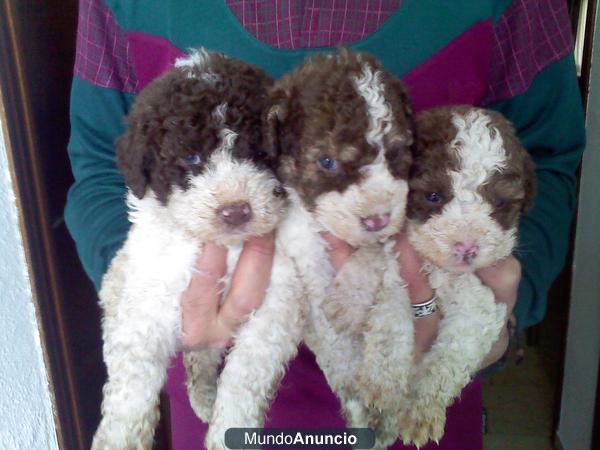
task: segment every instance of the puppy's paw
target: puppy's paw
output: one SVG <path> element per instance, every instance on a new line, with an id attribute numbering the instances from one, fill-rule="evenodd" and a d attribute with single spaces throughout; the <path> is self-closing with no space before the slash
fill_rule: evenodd
<path id="1" fill-rule="evenodd" d="M 111 445 L 109 441 L 104 434 L 100 432 L 100 429 L 94 436 L 91 447 L 91 450 L 111 450 Z"/>
<path id="2" fill-rule="evenodd" d="M 205 444 L 206 450 L 228 450 L 225 444 L 225 430 L 219 427 L 210 426 L 206 435 L 205 440 Z"/>
<path id="3" fill-rule="evenodd" d="M 414 445 L 419 448 L 431 441 L 438 443 L 443 436 L 445 427 L 446 415 L 445 408 L 440 404 L 431 403 L 427 404 L 419 402 L 416 402 L 410 410 L 404 414 L 401 424 L 401 436 L 405 445 Z"/>
<path id="4" fill-rule="evenodd" d="M 207 392 L 206 395 L 190 395 L 189 398 L 192 408 L 198 418 L 204 422 L 208 423 L 212 415 L 214 402 L 216 397 L 216 391 L 214 392 Z"/>
<path id="5" fill-rule="evenodd" d="M 153 441 L 153 431 L 143 431 L 137 435 L 127 435 L 121 427 L 117 426 L 110 426 L 105 423 L 101 424 L 94 436 L 93 441 L 91 446 L 91 450 L 151 450 Z"/>
<path id="6" fill-rule="evenodd" d="M 357 375 L 357 383 L 364 403 L 367 408 L 380 412 L 385 411 L 397 411 L 406 397 L 406 393 L 403 385 L 388 377 L 383 376 L 379 376 L 372 371 L 361 369 Z"/>
<path id="7" fill-rule="evenodd" d="M 381 448 L 386 449 L 395 443 L 399 436 L 400 425 L 398 415 L 388 411 L 384 411 L 374 414 L 370 414 L 370 428 L 374 429 L 376 441 L 375 448 Z"/>

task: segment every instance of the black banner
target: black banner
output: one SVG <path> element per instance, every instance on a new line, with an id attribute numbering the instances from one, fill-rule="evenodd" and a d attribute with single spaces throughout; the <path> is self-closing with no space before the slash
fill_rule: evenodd
<path id="1" fill-rule="evenodd" d="M 225 432 L 225 445 L 231 449 L 371 449 L 375 443 L 375 436 L 373 430 L 367 428 L 315 429 L 274 429 L 252 428 L 231 428 Z"/>

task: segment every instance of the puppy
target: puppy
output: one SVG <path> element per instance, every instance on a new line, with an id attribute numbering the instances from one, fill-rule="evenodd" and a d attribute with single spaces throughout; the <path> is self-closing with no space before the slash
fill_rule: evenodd
<path id="1" fill-rule="evenodd" d="M 118 164 L 129 189 L 127 197 L 131 227 L 124 244 L 113 260 L 103 280 L 100 297 L 103 314 L 104 359 L 108 370 L 108 380 L 103 389 L 102 419 L 93 441 L 92 449 L 151 449 L 155 425 L 159 417 L 158 398 L 170 360 L 178 348 L 181 335 L 180 296 L 189 283 L 204 242 L 212 241 L 228 247 L 228 272 L 225 282 L 227 286 L 244 240 L 249 236 L 265 234 L 275 229 L 284 211 L 286 201 L 285 194 L 272 169 L 275 160 L 263 150 L 261 124 L 267 89 L 273 82 L 261 70 L 219 54 L 198 50 L 186 58 L 178 60 L 173 69 L 147 86 L 138 96 L 127 119 L 127 130 L 117 143 Z M 190 369 L 190 401 L 201 418 L 210 419 L 220 351 L 187 352 L 185 359 Z M 205 368 L 201 375 L 192 369 Z M 226 381 L 221 386 L 226 391 Z"/>
<path id="2" fill-rule="evenodd" d="M 319 308 L 335 276 L 328 257 L 326 244 L 319 232 L 328 231 L 356 246 L 377 245 L 399 230 L 404 220 L 412 145 L 411 109 L 402 85 L 383 70 L 379 63 L 370 56 L 343 51 L 334 55 L 322 55 L 309 60 L 293 73 L 285 77 L 270 90 L 264 116 L 264 138 L 263 153 L 269 158 L 278 155 L 278 176 L 285 185 L 290 204 L 278 227 L 271 281 L 262 305 L 238 331 L 221 373 L 213 406 L 211 402 L 218 358 L 206 357 L 186 358 L 190 396 L 200 417 L 206 417 L 213 409 L 205 444 L 208 449 L 225 449 L 224 436 L 227 429 L 233 427 L 261 427 L 265 411 L 289 360 L 296 355 L 298 343 L 304 340 L 334 376 L 347 374 L 347 361 L 340 359 L 334 343 L 332 329 Z M 390 276 L 389 289 L 398 289 L 395 276 Z M 412 321 L 408 319 L 406 336 L 412 336 Z M 404 351 L 409 359 L 412 349 L 408 339 Z M 355 267 L 354 274 L 366 270 L 363 266 Z"/>
<path id="3" fill-rule="evenodd" d="M 518 140 L 511 124 L 498 112 L 466 106 L 457 106 L 434 109 L 420 114 L 417 121 L 417 139 L 410 181 L 410 190 L 407 210 L 409 241 L 425 260 L 430 282 L 438 297 L 438 304 L 443 315 L 436 341 L 413 371 L 410 400 L 404 409 L 401 428 L 404 441 L 420 446 L 431 440 L 437 441 L 443 436 L 446 409 L 476 372 L 506 323 L 506 306 L 496 303 L 492 291 L 481 283 L 474 270 L 490 266 L 510 255 L 517 243 L 517 230 L 520 214 L 531 208 L 536 189 L 534 166 L 528 154 Z"/>
<path id="4" fill-rule="evenodd" d="M 409 304 L 390 245 L 383 244 L 402 227 L 405 214 L 408 172 L 411 163 L 412 127 L 412 109 L 402 83 L 385 71 L 379 62 L 369 55 L 342 50 L 339 54 L 320 55 L 310 59 L 301 67 L 275 84 L 271 96 L 272 105 L 266 117 L 266 139 L 271 147 L 279 149 L 280 157 L 278 174 L 287 188 L 291 203 L 287 216 L 279 229 L 278 237 L 298 269 L 304 295 L 310 307 L 304 339 L 315 355 L 330 384 L 340 399 L 350 426 L 375 426 L 360 392 L 356 390 L 356 367 L 360 359 L 360 347 L 350 334 L 336 331 L 333 325 L 338 321 L 355 320 L 365 312 L 350 312 L 343 305 L 350 297 L 363 301 L 377 294 L 377 307 L 382 311 L 404 307 L 406 312 L 396 322 L 396 327 L 402 329 L 402 341 L 394 350 L 396 359 L 403 361 L 402 371 L 391 371 L 385 375 L 396 395 L 393 401 L 400 401 L 412 358 L 412 321 Z M 358 249 L 337 275 L 333 273 L 320 231 L 328 231 Z M 378 378 L 381 374 L 369 373 L 368 377 Z"/>

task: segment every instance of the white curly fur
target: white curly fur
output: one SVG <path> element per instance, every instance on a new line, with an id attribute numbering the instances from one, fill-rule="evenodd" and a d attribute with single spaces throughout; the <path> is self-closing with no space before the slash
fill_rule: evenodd
<path id="1" fill-rule="evenodd" d="M 428 261 L 424 268 L 436 293 L 443 317 L 435 344 L 416 367 L 406 349 L 412 349 L 412 316 L 390 243 L 373 255 L 358 251 L 347 264 L 371 268 L 382 260 L 390 266 L 383 272 L 389 286 L 373 284 L 382 277 L 360 276 L 357 270 L 336 282 L 324 307 L 338 334 L 336 345 L 347 354 L 335 362 L 350 361 L 351 374 L 327 375 L 330 382 L 342 400 L 349 423 L 373 428 L 376 432 L 376 448 L 387 448 L 401 434 L 405 443 L 421 446 L 430 440 L 438 441 L 443 436 L 446 410 L 473 376 L 497 339 L 506 321 L 506 305 L 496 303 L 493 292 L 473 273 L 476 268 L 485 267 L 509 255 L 516 242 L 516 228 L 504 230 L 491 216 L 493 209 L 477 191 L 495 171 L 502 170 L 507 161 L 500 132 L 490 132 L 490 119 L 481 109 L 474 109 L 464 116 L 454 115 L 453 122 L 459 133 L 450 145 L 459 154 L 460 170 L 450 172 L 455 198 L 445 206 L 442 212 L 422 223 L 408 222 L 409 241 Z M 478 255 L 468 268 L 457 266 L 451 245 L 469 238 L 479 245 Z M 362 347 L 357 360 L 350 357 L 356 346 Z"/>
<path id="2" fill-rule="evenodd" d="M 326 298 L 313 306 L 312 331 L 306 339 L 330 385 L 340 400 L 349 427 L 370 427 L 376 431 L 376 448 L 384 448 L 397 438 L 398 431 L 392 414 L 382 414 L 382 411 L 396 411 L 406 398 L 413 348 L 413 326 L 408 297 L 404 284 L 399 275 L 399 267 L 390 237 L 400 230 L 404 223 L 408 183 L 392 177 L 384 156 L 384 137 L 396 133 L 400 139 L 409 137 L 399 135 L 389 103 L 385 100 L 385 89 L 379 72 L 364 63 L 361 75 L 353 79 L 357 91 L 365 101 L 369 118 L 366 141 L 380 150 L 379 154 L 371 164 L 362 168 L 363 180 L 347 188 L 343 193 L 329 192 L 317 198 L 314 216 L 318 223 L 357 248 L 336 276 Z M 366 232 L 359 221 L 362 216 L 390 214 L 390 224 L 379 232 Z M 399 334 L 393 348 L 384 346 L 391 329 Z M 369 365 L 378 364 L 380 356 L 397 364 Z M 376 323 L 367 323 L 364 331 L 365 321 L 371 315 Z"/>
<path id="3" fill-rule="evenodd" d="M 404 283 L 401 279 L 393 241 L 389 240 L 382 244 L 357 249 L 342 268 L 322 308 L 334 329 L 331 335 L 320 333 L 322 347 L 336 347 L 336 354 L 317 355 L 317 359 L 331 386 L 340 399 L 349 427 L 368 427 L 375 431 L 377 449 L 386 448 L 396 440 L 399 432 L 396 412 L 407 399 L 409 379 L 413 348 L 413 324 L 409 300 Z M 389 345 L 391 333 L 397 333 L 393 345 Z"/>
<path id="4" fill-rule="evenodd" d="M 381 81 L 381 71 L 374 71 L 370 65 L 365 63 L 362 67 L 362 72 L 360 76 L 352 77 L 357 91 L 365 101 L 369 118 L 369 127 L 366 134 L 366 139 L 369 144 L 374 146 L 382 152 L 384 148 L 383 140 L 385 136 L 391 132 L 394 127 L 394 119 L 391 108 L 386 100 L 385 93 L 385 86 Z M 384 156 L 380 153 L 380 160 Z"/>
<path id="5" fill-rule="evenodd" d="M 422 224 L 409 223 L 408 234 L 411 244 L 429 261 L 424 269 L 429 275 L 429 280 L 438 297 L 438 303 L 443 316 L 436 340 L 431 348 L 413 370 L 410 397 L 400 413 L 402 437 L 405 442 L 421 446 L 430 440 L 439 441 L 444 432 L 446 410 L 477 371 L 506 323 L 507 306 L 497 302 L 491 289 L 483 285 L 474 272 L 477 268 L 488 266 L 510 254 L 516 242 L 516 228 L 504 230 L 491 215 L 494 207 L 487 203 L 477 190 L 497 171 L 501 171 L 506 165 L 507 157 L 501 135 L 490 127 L 491 119 L 483 110 L 474 108 L 463 114 L 454 113 L 452 121 L 458 132 L 450 144 L 459 157 L 460 170 L 450 172 L 454 197 L 443 209 L 439 215 L 434 215 Z M 453 243 L 467 241 L 476 242 L 479 248 L 476 258 L 467 267 L 458 263 L 453 253 Z"/>
<path id="6" fill-rule="evenodd" d="M 391 401 L 395 407 L 405 399 L 413 348 L 413 325 L 405 285 L 401 279 L 391 237 L 400 230 L 404 222 L 408 185 L 406 181 L 392 176 L 384 156 L 386 136 L 395 135 L 399 139 L 410 139 L 398 132 L 390 104 L 386 101 L 384 85 L 381 80 L 381 73 L 365 63 L 360 75 L 353 78 L 355 89 L 366 103 L 369 122 L 365 137 L 368 143 L 380 150 L 373 162 L 361 169 L 362 180 L 341 192 L 331 191 L 316 198 L 312 219 L 322 229 L 330 231 L 357 248 L 333 279 L 328 279 L 327 285 L 332 287 L 324 295 L 311 297 L 311 315 L 304 340 L 313 352 L 330 385 L 340 400 L 349 427 L 370 427 L 376 431 L 376 448 L 383 448 L 397 437 L 396 423 L 388 419 L 393 416 L 380 413 Z M 387 339 L 387 329 L 379 323 L 373 324 L 374 333 L 362 333 L 362 326 L 372 307 L 378 309 L 383 322 L 403 334 L 391 351 L 397 364 L 384 374 L 375 366 L 370 370 L 363 370 L 377 344 Z M 389 214 L 390 222 L 384 229 L 377 232 L 366 231 L 359 220 L 363 217 Z"/>
<path id="7" fill-rule="evenodd" d="M 237 160 L 230 154 L 237 136 L 231 131 L 223 128 L 221 146 L 216 149 L 202 174 L 190 178 L 188 190 L 174 189 L 166 205 L 161 204 L 149 190 L 141 200 L 128 194 L 129 216 L 132 226 L 124 244 L 113 260 L 103 280 L 100 299 L 104 312 L 103 323 L 104 357 L 108 372 L 108 380 L 103 390 L 102 419 L 94 439 L 92 449 L 150 449 L 158 416 L 158 395 L 165 380 L 168 364 L 180 345 L 181 327 L 180 296 L 190 282 L 195 262 L 204 242 L 209 239 L 228 247 L 228 273 L 224 280 L 227 285 L 246 236 L 264 234 L 275 228 L 284 210 L 285 202 L 273 194 L 279 183 L 269 171 L 259 169 L 250 162 Z M 283 336 L 259 343 L 245 344 L 242 332 L 236 339 L 235 346 L 251 345 L 255 354 L 268 352 L 274 364 L 284 365 L 298 341 L 302 327 L 293 328 L 294 318 L 302 315 L 300 302 L 291 301 L 280 304 L 283 299 L 298 297 L 287 285 L 293 266 L 287 257 L 278 253 L 275 259 L 274 275 L 261 313 L 250 317 L 247 326 L 250 330 L 265 319 L 272 331 L 279 325 L 284 331 Z M 209 350 L 186 355 L 191 403 L 200 416 L 207 417 L 214 397 L 216 369 L 220 361 L 220 353 Z M 219 220 L 217 212 L 222 205 L 246 201 L 252 208 L 252 218 L 241 232 L 233 232 Z M 265 366 L 263 376 L 257 376 L 256 389 L 265 382 L 264 393 L 275 387 L 277 376 Z M 228 359 L 235 368 L 239 353 L 234 348 Z M 238 399 L 224 411 L 235 410 L 243 401 Z M 240 386 L 237 382 L 222 382 L 224 396 L 229 384 Z M 255 407 L 251 396 L 241 396 L 252 404 L 246 411 Z M 267 312 L 275 306 L 279 313 L 270 316 Z M 291 345 L 284 346 L 286 336 L 293 341 Z M 220 421 L 218 413 L 213 420 Z"/>
<path id="8" fill-rule="evenodd" d="M 298 344 L 303 339 L 316 355 L 328 378 L 342 399 L 349 421 L 357 426 L 381 423 L 379 415 L 368 409 L 351 388 L 359 360 L 353 342 L 337 334 L 324 314 L 322 303 L 328 296 L 335 274 L 329 260 L 326 243 L 319 233 L 327 230 L 357 245 L 374 246 L 356 254 L 337 277 L 341 285 L 362 288 L 361 299 L 376 296 L 383 310 L 392 298 L 408 304 L 390 246 L 382 253 L 380 243 L 399 230 L 403 220 L 408 187 L 406 181 L 393 178 L 382 156 L 365 169 L 363 179 L 342 193 L 327 193 L 317 198 L 317 210 L 309 213 L 293 189 L 288 189 L 289 207 L 280 222 L 283 204 L 272 196 L 277 181 L 267 172 L 232 157 L 231 150 L 235 144 L 236 134 L 225 128 L 221 134 L 221 145 L 202 174 L 191 178 L 186 191 L 175 187 L 166 205 L 161 205 L 150 191 L 140 200 L 129 194 L 130 218 L 133 224 L 124 245 L 113 260 L 104 280 L 100 294 L 103 310 L 104 354 L 109 376 L 104 392 L 101 423 L 94 439 L 93 449 L 149 449 L 158 416 L 158 394 L 164 382 L 168 364 L 178 347 L 181 334 L 180 296 L 188 285 L 203 242 L 211 240 L 228 247 L 228 273 L 224 280 L 226 291 L 245 236 L 264 234 L 278 225 L 275 256 L 269 285 L 263 304 L 237 332 L 221 373 L 216 372 L 223 354 L 217 350 L 188 352 L 184 357 L 188 378 L 188 390 L 192 406 L 197 415 L 210 423 L 205 443 L 208 450 L 225 450 L 224 433 L 230 427 L 261 427 L 265 411 L 289 360 L 296 354 Z M 243 233 L 233 234 L 223 227 L 215 213 L 223 204 L 246 201 L 251 204 L 253 218 Z M 384 231 L 372 233 L 346 224 L 359 224 L 362 217 L 389 212 L 392 219 Z M 389 114 L 381 116 L 378 105 L 370 132 L 378 140 L 388 127 L 381 125 Z M 394 351 L 398 361 L 410 358 L 413 343 L 408 339 Z M 184 70 L 205 63 L 203 54 L 177 64 Z M 412 323 L 406 313 L 405 336 L 412 336 Z M 405 373 L 400 375 L 395 384 L 405 386 Z M 362 277 L 372 281 L 363 286 L 356 284 Z M 221 116 L 226 105 L 221 105 L 214 114 Z M 377 87 L 377 75 L 367 82 Z M 377 261 L 380 270 L 375 270 L 372 261 Z"/>
<path id="9" fill-rule="evenodd" d="M 276 246 L 277 250 L 271 283 L 286 283 L 279 292 L 268 291 L 264 305 L 255 312 L 250 321 L 241 328 L 235 340 L 235 347 L 229 355 L 221 375 L 206 445 L 208 449 L 224 449 L 224 432 L 231 427 L 262 427 L 264 412 L 273 393 L 277 380 L 283 375 L 285 364 L 296 352 L 296 348 L 302 338 L 315 354 L 330 383 L 343 400 L 347 411 L 352 409 L 353 401 L 359 411 L 364 411 L 354 395 L 344 396 L 344 389 L 354 383 L 352 365 L 359 361 L 352 342 L 337 334 L 323 312 L 322 303 L 328 296 L 333 280 L 356 279 L 357 275 L 366 272 L 363 264 L 346 264 L 344 273 L 336 276 L 330 263 L 326 243 L 318 232 L 325 230 L 336 233 L 336 229 L 325 229 L 303 205 L 293 189 L 289 189 L 290 206 L 278 229 Z M 356 421 L 364 426 L 363 417 L 356 417 Z M 274 321 L 272 316 L 278 316 L 280 320 Z M 404 350 L 411 355 L 411 347 Z"/>
<path id="10" fill-rule="evenodd" d="M 431 440 L 438 442 L 444 433 L 446 410 L 469 382 L 499 336 L 500 332 L 506 321 L 506 304 L 496 303 L 493 291 L 484 285 L 474 273 L 452 273 L 438 267 L 428 266 L 429 279 L 438 296 L 438 303 L 443 316 L 436 339 L 432 347 L 423 357 L 421 362 L 412 370 L 410 400 L 401 408 L 401 434 L 405 443 L 411 443 L 419 447 Z"/>

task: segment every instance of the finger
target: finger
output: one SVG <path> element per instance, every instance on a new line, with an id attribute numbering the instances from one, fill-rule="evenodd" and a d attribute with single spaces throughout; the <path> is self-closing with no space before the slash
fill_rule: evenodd
<path id="1" fill-rule="evenodd" d="M 412 304 L 425 302 L 433 297 L 434 293 L 429 283 L 427 276 L 422 270 L 423 262 L 419 255 L 409 242 L 405 233 L 401 233 L 396 236 L 396 242 L 395 249 L 397 252 L 397 259 L 400 269 L 400 274 L 402 278 L 407 284 L 408 293 Z"/>
<path id="2" fill-rule="evenodd" d="M 231 334 L 247 317 L 252 312 L 260 307 L 269 284 L 275 248 L 275 241 L 274 232 L 264 236 L 250 238 L 246 241 L 232 277 L 230 290 L 219 312 L 218 319 L 223 330 Z"/>
<path id="3" fill-rule="evenodd" d="M 227 249 L 207 241 L 203 246 L 202 250 L 195 263 L 193 274 L 188 287 L 184 292 L 181 299 L 182 315 L 182 345 L 188 349 L 209 344 L 205 341 L 207 337 L 212 335 L 212 329 L 216 321 L 222 286 L 221 280 L 226 272 Z"/>
<path id="4" fill-rule="evenodd" d="M 427 316 L 415 319 L 414 324 L 414 332 L 415 336 L 414 349 L 414 358 L 415 364 L 419 362 L 423 353 L 427 352 L 430 348 L 437 336 L 439 325 L 441 318 L 441 312 L 438 310 Z"/>
<path id="5" fill-rule="evenodd" d="M 349 259 L 353 251 L 352 246 L 345 241 L 328 232 L 321 232 L 320 234 L 323 239 L 327 242 L 330 261 L 334 270 L 338 272 L 346 261 Z"/>
<path id="6" fill-rule="evenodd" d="M 194 313 L 194 317 L 203 316 L 199 319 L 210 318 L 215 318 L 219 307 L 220 294 L 222 290 L 221 279 L 225 276 L 227 265 L 227 249 L 223 247 L 207 241 L 203 246 L 202 251 L 195 264 L 192 277 L 189 285 L 182 298 L 182 305 L 186 310 Z"/>
<path id="7" fill-rule="evenodd" d="M 509 308 L 510 313 L 516 301 L 518 287 L 521 279 L 521 266 L 518 260 L 514 256 L 509 256 L 493 266 L 477 270 L 476 274 L 485 285 L 489 287 L 493 291 L 497 301 L 506 303 Z"/>

